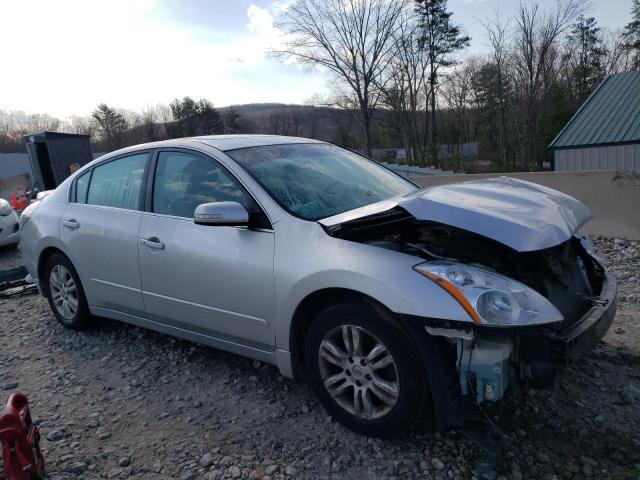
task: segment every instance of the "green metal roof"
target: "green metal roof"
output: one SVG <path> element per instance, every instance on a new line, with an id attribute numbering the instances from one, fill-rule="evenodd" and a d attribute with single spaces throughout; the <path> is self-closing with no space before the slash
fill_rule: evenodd
<path id="1" fill-rule="evenodd" d="M 609 76 L 600 84 L 550 144 L 551 149 L 579 146 L 640 142 L 640 71 L 630 71 Z"/>

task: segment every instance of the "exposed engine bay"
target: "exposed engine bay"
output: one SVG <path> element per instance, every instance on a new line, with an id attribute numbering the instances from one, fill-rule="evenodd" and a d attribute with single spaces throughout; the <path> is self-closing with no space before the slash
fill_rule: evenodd
<path id="1" fill-rule="evenodd" d="M 499 331 L 473 326 L 466 328 L 439 328 L 433 325 L 424 327 L 430 335 L 445 337 L 455 355 L 461 390 L 464 395 L 472 395 L 477 402 L 499 400 L 510 385 L 526 381 L 533 386 L 543 388 L 552 385 L 555 371 L 551 339 L 577 324 L 595 306 L 604 301 L 600 298 L 605 280 L 605 270 L 590 253 L 587 240 L 576 235 L 550 248 L 535 251 L 519 252 L 495 240 L 458 228 L 431 221 L 418 220 L 400 206 L 381 213 L 345 222 L 326 229 L 334 237 L 410 254 L 428 261 L 441 260 L 485 268 L 520 282 L 542 295 L 562 314 L 563 320 L 543 327 L 514 329 Z"/>

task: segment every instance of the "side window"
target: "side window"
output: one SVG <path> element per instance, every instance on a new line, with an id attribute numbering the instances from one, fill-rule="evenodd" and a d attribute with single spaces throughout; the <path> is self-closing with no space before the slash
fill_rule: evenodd
<path id="1" fill-rule="evenodd" d="M 148 153 L 142 153 L 129 156 L 110 161 L 94 168 L 87 194 L 87 204 L 114 207 L 133 210 L 137 209 L 141 185 Z M 77 187 L 79 193 L 79 186 Z"/>
<path id="2" fill-rule="evenodd" d="M 154 180 L 152 212 L 156 213 L 192 218 L 196 207 L 204 203 L 223 201 L 237 201 L 250 210 L 253 203 L 241 186 L 225 171 L 213 161 L 199 156 L 177 152 L 161 152 L 158 157 Z"/>
<path id="3" fill-rule="evenodd" d="M 91 169 L 76 179 L 75 193 L 75 197 L 74 201 L 77 203 L 86 203 L 87 193 L 90 179 L 91 175 Z"/>

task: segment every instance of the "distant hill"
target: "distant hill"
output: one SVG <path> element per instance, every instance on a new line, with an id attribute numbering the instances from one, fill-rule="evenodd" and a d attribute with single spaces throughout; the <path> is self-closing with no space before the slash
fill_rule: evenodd
<path id="1" fill-rule="evenodd" d="M 361 142 L 359 126 L 351 112 L 331 108 L 308 105 L 297 105 L 274 103 L 262 103 L 260 104 L 246 104 L 233 106 L 245 121 L 245 131 L 252 133 L 259 133 L 308 137 L 355 147 L 359 147 Z M 228 107 L 219 108 L 222 114 Z"/>
<path id="2" fill-rule="evenodd" d="M 346 110 L 320 106 L 274 103 L 249 104 L 233 105 L 234 109 L 246 120 L 245 129 L 247 133 L 259 133 L 308 137 L 331 142 L 351 148 L 361 149 L 363 145 L 361 127 L 354 112 Z M 373 118 L 372 131 L 372 137 L 374 141 L 374 147 L 387 147 L 399 144 L 393 128 L 393 121 L 391 113 L 385 110 L 378 110 Z M 230 107 L 221 107 L 217 109 L 223 114 Z"/>

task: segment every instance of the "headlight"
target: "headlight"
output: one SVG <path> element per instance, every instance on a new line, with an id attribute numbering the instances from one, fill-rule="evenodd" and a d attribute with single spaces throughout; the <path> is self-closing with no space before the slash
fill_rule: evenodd
<path id="1" fill-rule="evenodd" d="M 484 269 L 452 262 L 436 261 L 419 264 L 414 267 L 416 271 L 439 285 L 455 298 L 467 312 L 475 324 L 491 326 L 525 326 L 546 324 L 562 321 L 563 316 L 545 297 L 522 283 Z"/>
<path id="2" fill-rule="evenodd" d="M 7 216 L 11 214 L 12 210 L 11 206 L 8 201 L 4 200 L 5 199 L 0 199 L 0 216 Z"/>

